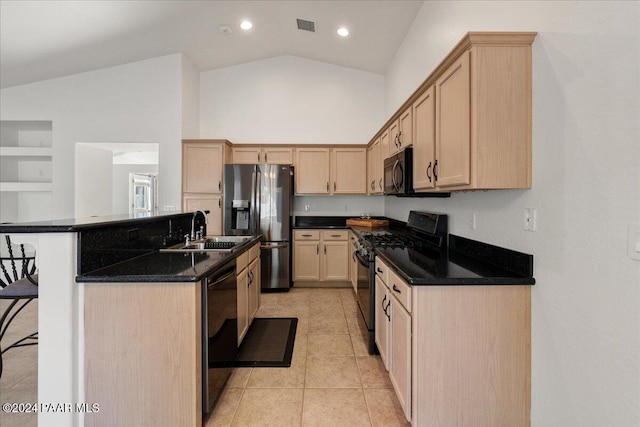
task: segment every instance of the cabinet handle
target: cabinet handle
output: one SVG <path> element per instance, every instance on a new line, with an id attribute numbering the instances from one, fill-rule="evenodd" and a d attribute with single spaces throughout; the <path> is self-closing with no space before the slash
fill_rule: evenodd
<path id="1" fill-rule="evenodd" d="M 386 293 L 383 299 L 381 304 L 382 308 L 386 315 L 386 311 L 385 302 L 387 298 L 387 297 Z"/>
<path id="2" fill-rule="evenodd" d="M 265 153 L 264 158 L 264 162 L 267 163 L 267 155 L 269 154 Z"/>
<path id="3" fill-rule="evenodd" d="M 326 191 L 329 192 L 329 183 L 327 180 L 326 185 Z"/>
<path id="4" fill-rule="evenodd" d="M 334 186 L 334 191 L 336 191 L 336 183 L 334 180 L 334 185 L 333 188 Z"/>
<path id="5" fill-rule="evenodd" d="M 355 250 L 352 254 L 352 259 L 354 263 L 357 262 L 356 257 L 355 259 L 356 253 L 356 252 Z"/>
<path id="6" fill-rule="evenodd" d="M 401 137 L 402 133 L 401 130 L 398 134 L 398 143 L 400 147 L 402 146 Z"/>
<path id="7" fill-rule="evenodd" d="M 312 237 L 312 235 L 310 234 L 302 234 L 303 237 Z"/>
<path id="8" fill-rule="evenodd" d="M 324 246 L 324 253 L 326 256 L 326 244 L 322 246 Z"/>
<path id="9" fill-rule="evenodd" d="M 221 185 L 221 180 L 219 180 L 218 187 L 219 191 L 221 191 L 222 190 Z"/>
<path id="10" fill-rule="evenodd" d="M 394 138 L 394 143 L 397 148 L 398 148 L 398 134 L 396 134 Z"/>
<path id="11" fill-rule="evenodd" d="M 395 284 L 394 284 L 392 288 L 394 292 L 395 292 L 399 294 L 403 293 L 401 291 L 401 290 L 398 289 Z"/>
<path id="12" fill-rule="evenodd" d="M 339 234 L 332 234 L 331 237 L 337 237 L 335 238 L 340 237 L 342 236 Z"/>
<path id="13" fill-rule="evenodd" d="M 438 160 L 436 160 L 434 164 L 433 169 L 434 180 L 437 181 L 438 177 L 437 168 L 438 164 Z"/>
<path id="14" fill-rule="evenodd" d="M 319 254 L 319 244 L 317 244 L 317 249 L 316 253 Z"/>
<path id="15" fill-rule="evenodd" d="M 430 183 L 432 182 L 432 178 L 430 172 L 430 170 L 432 166 L 432 162 L 430 161 L 428 166 L 426 170 L 426 174 L 428 178 Z"/>
<path id="16" fill-rule="evenodd" d="M 374 191 L 375 191 L 375 181 L 374 179 L 371 183 L 371 190 Z"/>
<path id="17" fill-rule="evenodd" d="M 218 203 L 219 208 L 221 208 L 221 198 L 220 200 L 219 198 Z"/>
<path id="18" fill-rule="evenodd" d="M 384 273 L 383 272 L 378 266 L 376 269 L 376 272 L 380 273 Z"/>
<path id="19" fill-rule="evenodd" d="M 257 154 L 258 158 L 258 163 L 260 163 L 260 156 L 261 158 L 260 153 Z"/>
<path id="20" fill-rule="evenodd" d="M 381 177 L 379 181 L 379 187 L 381 191 L 383 188 L 382 179 Z"/>
<path id="21" fill-rule="evenodd" d="M 387 305 L 384 311 L 388 320 L 389 322 L 390 320 L 390 315 L 388 311 L 390 307 L 391 303 L 391 298 L 389 298 Z"/>

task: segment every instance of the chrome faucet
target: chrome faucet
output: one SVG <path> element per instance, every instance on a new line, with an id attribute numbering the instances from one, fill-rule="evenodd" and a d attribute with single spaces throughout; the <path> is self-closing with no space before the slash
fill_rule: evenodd
<path id="1" fill-rule="evenodd" d="M 204 219 L 206 224 L 208 223 L 207 219 L 206 214 L 203 210 L 198 210 L 193 213 L 191 228 L 191 232 L 190 236 L 192 241 L 201 239 L 203 236 L 204 231 L 204 227 L 201 226 L 199 231 L 195 231 L 195 224 L 197 215 L 200 214 L 202 215 Z"/>

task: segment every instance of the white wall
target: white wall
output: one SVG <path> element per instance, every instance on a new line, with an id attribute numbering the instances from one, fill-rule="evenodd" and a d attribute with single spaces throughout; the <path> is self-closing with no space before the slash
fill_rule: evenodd
<path id="1" fill-rule="evenodd" d="M 381 75 L 374 74 L 293 56 L 282 56 L 201 73 L 200 134 L 201 138 L 224 138 L 236 143 L 294 143 L 298 144 L 315 143 L 333 144 L 350 143 L 366 143 L 378 128 L 383 120 L 384 81 Z"/>
<path id="2" fill-rule="evenodd" d="M 181 54 L 175 54 L 138 62 L 5 89 L 0 92 L 0 120 L 53 120 L 53 218 L 74 217 L 74 151 L 76 142 L 159 142 L 160 169 L 159 174 L 162 178 L 159 194 L 160 206 L 169 205 L 181 206 L 181 166 L 182 105 L 181 100 L 182 82 L 181 77 L 183 66 Z"/>
<path id="3" fill-rule="evenodd" d="M 358 217 L 364 214 L 368 214 L 371 216 L 380 216 L 384 215 L 384 201 L 382 197 L 378 196 L 295 196 L 293 204 L 293 215 L 298 216 L 349 216 Z M 305 211 L 305 205 L 309 205 L 309 211 Z"/>
<path id="4" fill-rule="evenodd" d="M 112 194 L 113 154 L 111 151 L 82 144 L 76 144 L 75 157 L 77 160 L 75 170 L 75 211 L 74 216 L 79 218 L 108 215 L 112 214 Z"/>
<path id="5" fill-rule="evenodd" d="M 532 289 L 532 424 L 538 426 L 635 426 L 640 425 L 640 262 L 627 258 L 627 224 L 640 223 L 640 20 L 639 2 L 425 2 L 386 75 L 386 115 L 387 119 L 436 66 L 468 30 L 504 30 L 539 31 L 533 46 L 533 189 L 454 194 L 450 199 L 386 199 L 386 215 L 404 221 L 412 208 L 450 213 L 450 229 L 452 233 L 534 254 L 536 284 Z M 538 232 L 523 232 L 523 209 L 530 206 L 538 210 Z M 468 230 L 467 219 L 470 211 L 477 211 L 477 230 Z"/>
<path id="6" fill-rule="evenodd" d="M 199 136 L 199 111 L 200 107 L 199 103 L 200 91 L 200 71 L 184 54 L 182 57 L 182 90 L 181 94 L 182 116 L 182 139 L 197 139 Z"/>

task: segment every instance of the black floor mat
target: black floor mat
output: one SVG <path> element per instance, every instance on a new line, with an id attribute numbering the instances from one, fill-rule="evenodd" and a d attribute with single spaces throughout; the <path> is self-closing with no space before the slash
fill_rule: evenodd
<path id="1" fill-rule="evenodd" d="M 255 318 L 252 323 L 239 349 L 239 356 L 234 366 L 247 367 L 289 367 L 291 363 L 298 318 Z"/>

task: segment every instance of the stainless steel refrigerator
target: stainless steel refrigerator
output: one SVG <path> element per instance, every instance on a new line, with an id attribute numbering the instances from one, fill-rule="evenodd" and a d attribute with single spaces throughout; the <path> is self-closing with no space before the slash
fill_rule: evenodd
<path id="1" fill-rule="evenodd" d="M 291 217 L 293 186 L 293 168 L 289 165 L 261 165 L 234 164 L 225 166 L 224 187 L 224 235 L 262 235 L 261 248 L 261 285 L 263 291 L 289 290 L 291 282 Z"/>

